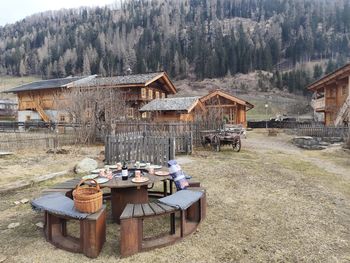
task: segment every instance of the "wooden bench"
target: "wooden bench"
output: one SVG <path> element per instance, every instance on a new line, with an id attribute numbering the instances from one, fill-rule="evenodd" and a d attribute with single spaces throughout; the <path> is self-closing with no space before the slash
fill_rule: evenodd
<path id="1" fill-rule="evenodd" d="M 74 178 L 66 181 L 62 182 L 50 187 L 50 188 L 43 190 L 42 193 L 43 195 L 47 194 L 56 193 L 62 193 L 66 196 L 72 199 L 73 198 L 72 193 L 76 186 L 81 180 L 81 178 Z"/>
<path id="2" fill-rule="evenodd" d="M 159 202 L 153 202 L 142 204 L 127 204 L 120 218 L 121 223 L 120 232 L 120 249 L 121 257 L 129 256 L 139 252 L 168 245 L 173 243 L 194 232 L 205 217 L 206 213 L 206 194 L 204 188 L 191 188 L 191 190 L 202 191 L 203 195 L 200 199 L 185 210 L 180 209 L 163 204 Z M 169 233 L 155 237 L 144 239 L 143 234 L 143 219 L 161 216 L 165 216 L 166 215 L 170 215 L 170 228 Z M 180 228 L 176 230 L 175 217 L 175 213 L 180 213 Z"/>
<path id="3" fill-rule="evenodd" d="M 82 253 L 89 257 L 94 258 L 98 256 L 106 239 L 106 207 L 104 206 L 99 212 L 89 215 L 87 218 L 80 220 L 80 238 L 75 238 L 68 235 L 67 230 L 67 221 L 72 220 L 79 220 L 67 216 L 58 215 L 45 211 L 44 220 L 45 218 L 44 231 L 46 240 L 59 248 L 76 253 Z M 42 191 L 42 195 L 45 195 L 55 193 L 61 193 L 67 197 L 73 199 L 72 193 L 76 186 L 81 180 L 81 178 L 74 178 L 55 185 Z"/>
<path id="4" fill-rule="evenodd" d="M 61 193 L 70 198 L 73 199 L 73 197 L 72 193 L 76 186 L 80 183 L 81 179 L 82 178 L 74 178 L 54 185 L 49 188 L 45 189 L 42 191 L 42 195 L 44 195 L 54 193 Z M 110 200 L 111 196 L 110 192 L 106 192 L 104 191 L 103 195 L 103 199 L 106 200 Z"/>
<path id="5" fill-rule="evenodd" d="M 55 246 L 61 249 L 76 253 L 82 253 L 88 257 L 92 258 L 96 258 L 100 252 L 106 239 L 106 208 L 104 205 L 100 211 L 90 215 L 84 219 L 80 219 L 80 238 L 76 238 L 68 235 L 67 228 L 67 220 L 79 220 L 66 216 L 58 215 L 45 211 L 45 220 L 44 231 L 46 240 Z"/>

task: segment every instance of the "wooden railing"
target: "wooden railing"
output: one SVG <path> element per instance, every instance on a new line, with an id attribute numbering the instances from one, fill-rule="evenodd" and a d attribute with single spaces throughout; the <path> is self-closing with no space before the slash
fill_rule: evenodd
<path id="1" fill-rule="evenodd" d="M 300 136 L 322 137 L 341 137 L 339 138 L 346 139 L 349 135 L 349 127 L 333 127 L 325 126 L 305 125 L 299 125 L 298 129 L 297 130 L 297 134 Z"/>

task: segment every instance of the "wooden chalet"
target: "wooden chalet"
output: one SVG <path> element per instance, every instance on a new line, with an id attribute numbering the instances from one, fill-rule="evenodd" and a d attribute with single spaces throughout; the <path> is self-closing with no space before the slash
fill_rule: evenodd
<path id="1" fill-rule="evenodd" d="M 155 100 L 144 106 L 140 110 L 142 113 L 146 112 L 151 113 L 151 118 L 155 121 L 161 122 L 164 121 L 193 121 L 197 119 L 205 118 L 207 120 L 224 120 L 228 123 L 233 124 L 240 124 L 246 127 L 247 123 L 246 116 L 246 112 L 254 107 L 253 105 L 228 93 L 221 90 L 215 90 L 202 97 L 182 97 L 162 99 Z"/>
<path id="2" fill-rule="evenodd" d="M 151 119 L 156 122 L 173 122 L 182 121 L 187 122 L 195 120 L 196 116 L 202 115 L 206 111 L 201 101 L 200 102 L 200 97 L 176 97 L 174 98 L 156 99 L 147 104 L 140 109 L 140 112 L 149 114 Z"/>
<path id="3" fill-rule="evenodd" d="M 175 87 L 165 72 L 155 72 L 157 73 L 138 74 L 110 77 L 98 77 L 95 75 L 84 77 L 71 77 L 59 79 L 43 80 L 23 85 L 6 91 L 6 92 L 17 94 L 19 104 L 18 107 L 18 121 L 37 120 L 42 120 L 46 122 L 53 121 L 66 122 L 70 121 L 64 113 L 57 110 L 57 100 L 64 98 L 61 96 L 66 89 L 77 88 L 96 88 L 103 87 L 120 89 L 125 92 L 127 118 L 134 119 L 138 119 L 142 117 L 139 113 L 139 108 L 153 99 L 161 98 L 165 98 L 170 94 L 176 94 Z"/>
<path id="4" fill-rule="evenodd" d="M 314 93 L 313 98 L 311 104 L 316 112 L 324 114 L 324 121 L 325 125 L 329 126 L 336 125 L 334 126 L 343 125 L 347 125 L 350 120 L 350 64 L 348 64 L 327 75 L 316 81 L 308 86 L 307 88 Z"/>
<path id="5" fill-rule="evenodd" d="M 211 92 L 207 95 L 202 97 L 200 100 L 203 104 L 206 109 L 206 113 L 209 118 L 218 118 L 225 121 L 230 124 L 240 124 L 246 127 L 247 123 L 246 112 L 255 107 L 251 103 L 236 97 L 222 90 L 217 89 Z"/>

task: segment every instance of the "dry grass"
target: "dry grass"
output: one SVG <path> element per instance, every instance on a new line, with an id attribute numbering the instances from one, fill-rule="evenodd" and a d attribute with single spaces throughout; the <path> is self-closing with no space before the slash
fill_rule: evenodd
<path id="1" fill-rule="evenodd" d="M 194 180 L 199 180 L 207 190 L 208 201 L 207 218 L 195 234 L 174 245 L 139 254 L 125 259 L 119 259 L 119 226 L 108 221 L 107 232 L 107 241 L 100 256 L 93 261 L 81 255 L 69 253 L 55 248 L 44 240 L 41 230 L 34 225 L 41 220 L 41 216 L 32 211 L 28 205 L 13 206 L 13 201 L 22 197 L 33 198 L 39 195 L 40 190 L 64 178 L 15 193 L 1 196 L 0 203 L 0 253 L 6 257 L 8 262 L 150 262 L 301 262 L 345 262 L 350 260 L 350 176 L 330 172 L 315 163 L 310 153 L 294 148 L 287 143 L 288 136 L 268 137 L 263 134 L 248 134 L 248 139 L 243 141 L 243 149 L 239 154 L 226 147 L 221 153 L 198 150 L 183 167 L 186 172 L 194 176 Z M 148 222 L 148 231 L 159 227 L 163 222 Z M 9 230 L 5 227 L 12 222 L 20 222 L 21 226 L 15 229 Z"/>
<path id="2" fill-rule="evenodd" d="M 67 154 L 47 154 L 45 150 L 34 149 L 17 151 L 14 155 L 11 155 L 0 157 L 0 168 L 1 172 L 0 181 L 0 187 L 3 187 L 4 185 L 18 181 L 29 181 L 37 176 L 44 175 L 51 173 L 59 172 L 68 170 L 72 170 L 74 166 L 77 162 L 85 157 L 91 157 L 96 158 L 103 147 L 79 147 L 63 147 L 70 152 Z"/>

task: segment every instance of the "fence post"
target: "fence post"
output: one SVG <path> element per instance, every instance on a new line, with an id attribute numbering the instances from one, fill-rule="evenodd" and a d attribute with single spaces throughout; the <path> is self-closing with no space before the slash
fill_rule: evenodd
<path id="1" fill-rule="evenodd" d="M 110 164 L 110 144 L 109 146 L 110 142 L 108 134 L 106 137 L 105 135 L 105 160 L 107 164 Z"/>
<path id="2" fill-rule="evenodd" d="M 173 137 L 169 137 L 169 160 L 171 160 L 175 159 L 175 138 Z"/>

